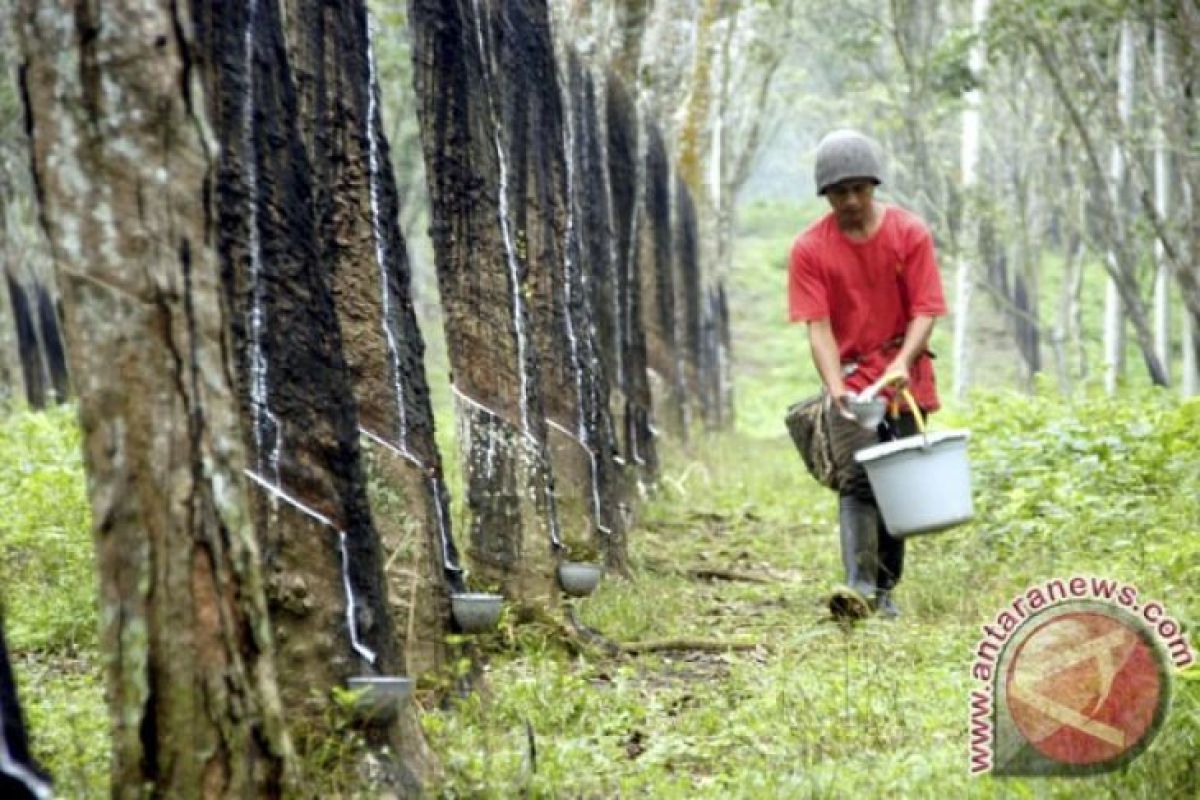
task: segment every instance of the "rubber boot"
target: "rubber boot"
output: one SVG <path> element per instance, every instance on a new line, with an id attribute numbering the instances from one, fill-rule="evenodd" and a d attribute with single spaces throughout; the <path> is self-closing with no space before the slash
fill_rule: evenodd
<path id="1" fill-rule="evenodd" d="M 875 608 L 878 614 L 883 618 L 893 620 L 900 617 L 901 611 L 892 598 L 890 590 L 883 589 L 879 589 L 876 595 Z"/>
<path id="2" fill-rule="evenodd" d="M 879 567 L 878 550 L 878 531 L 879 523 L 878 510 L 874 504 L 849 495 L 839 497 L 839 523 L 842 557 L 845 574 L 845 586 L 836 590 L 830 601 L 830 610 L 836 618 L 860 618 L 869 615 L 877 593 L 876 579 Z"/>

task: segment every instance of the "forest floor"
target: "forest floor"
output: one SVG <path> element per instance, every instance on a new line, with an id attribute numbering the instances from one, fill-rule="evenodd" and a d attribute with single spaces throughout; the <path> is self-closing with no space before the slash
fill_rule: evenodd
<path id="1" fill-rule="evenodd" d="M 478 643 L 487 659 L 475 693 L 439 704 L 432 689 L 418 694 L 427 735 L 446 772 L 439 797 L 755 797 L 929 796 L 1166 798 L 1200 796 L 1195 754 L 1200 746 L 1200 685 L 1195 668 L 1176 680 L 1172 711 L 1152 748 L 1118 774 L 1069 781 L 968 778 L 967 721 L 973 654 L 984 625 L 1015 595 L 1038 581 L 1078 574 L 1104 576 L 1135 584 L 1194 632 L 1200 619 L 1200 536 L 1200 402 L 1182 403 L 1155 395 L 1065 403 L 1056 397 L 1011 396 L 936 424 L 952 428 L 971 420 L 977 521 L 954 531 L 911 541 L 905 579 L 896 595 L 905 615 L 895 623 L 872 618 L 847 630 L 830 621 L 823 601 L 839 576 L 834 497 L 807 478 L 788 440 L 722 434 L 667 453 L 661 482 L 631 536 L 633 578 L 606 580 L 594 596 L 573 602 L 580 621 L 619 643 L 682 639 L 733 642 L 750 649 L 710 652 L 687 650 L 613 656 L 564 638 L 560 629 L 543 625 L 504 626 Z M 0 423 L 0 558 L 10 634 L 35 748 L 55 774 L 62 797 L 105 796 L 107 732 L 96 640 L 90 540 L 77 433 L 70 408 L 46 414 L 22 414 Z M 352 777 L 335 761 L 337 742 L 309 755 L 308 767 L 332 793 Z M 753 581 L 706 578 L 704 572 L 731 571 Z"/>
<path id="2" fill-rule="evenodd" d="M 1076 453 L 1082 473 L 1054 487 L 1043 471 L 1064 466 L 1056 446 L 1047 447 L 1047 462 L 1034 459 L 1036 436 L 980 453 L 978 484 L 984 492 L 1008 482 L 1004 495 L 981 499 L 979 519 L 968 527 L 911 541 L 906 577 L 896 594 L 904 615 L 895 622 L 874 618 L 847 629 L 831 621 L 824 602 L 840 575 L 834 496 L 808 479 L 787 439 L 759 440 L 728 436 L 710 440 L 691 454 L 672 453 L 661 484 L 631 539 L 636 568 L 633 580 L 607 580 L 594 596 L 574 602 L 581 622 L 620 642 L 702 639 L 754 645 L 753 649 L 723 652 L 673 651 L 614 657 L 566 650 L 552 632 L 530 628 L 508 633 L 510 646 L 491 658 L 482 691 L 424 717 L 426 728 L 449 773 L 449 796 L 640 797 L 1122 797 L 1192 797 L 1200 795 L 1194 759 L 1200 740 L 1200 682 L 1178 679 L 1173 711 L 1152 749 L 1119 774 L 1081 779 L 997 779 L 968 777 L 968 694 L 981 686 L 969 674 L 981 630 L 1013 597 L 1038 581 L 1083 573 L 1136 583 L 1146 597 L 1159 598 L 1194 631 L 1200 612 L 1195 586 L 1200 573 L 1200 551 L 1194 532 L 1200 519 L 1200 472 L 1192 455 L 1184 456 L 1194 474 L 1184 485 L 1126 486 L 1121 496 L 1080 491 L 1104 453 Z M 743 574 L 755 581 L 704 578 L 719 570 Z M 536 771 L 531 766 L 528 725 L 536 747 Z M 1021 411 L 1046 408 L 1014 397 Z M 1064 415 L 1055 428 L 1082 430 Z M 1111 491 L 1116 485 L 1100 479 L 1093 487 Z M 1196 404 L 1183 416 L 1200 422 Z M 1141 452 L 1129 460 L 1149 466 Z M 1068 447 L 1089 447 L 1086 436 Z"/>
<path id="3" fill-rule="evenodd" d="M 895 623 L 873 618 L 847 629 L 829 620 L 824 600 L 840 576 L 834 496 L 808 478 L 782 429 L 782 411 L 815 387 L 800 329 L 783 321 L 783 260 L 794 209 L 766 208 L 747 216 L 733 283 L 738 430 L 666 447 L 661 478 L 630 535 L 632 577 L 606 579 L 593 596 L 572 602 L 577 619 L 615 642 L 636 643 L 680 639 L 729 642 L 739 649 L 708 651 L 693 649 L 614 655 L 564 636 L 561 625 L 507 625 L 475 642 L 485 657 L 475 692 L 448 700 L 432 686 L 417 693 L 424 728 L 446 776 L 435 797 L 658 797 L 834 798 L 860 796 L 1190 798 L 1200 796 L 1200 669 L 1175 677 L 1171 711 L 1151 749 L 1117 773 L 1082 779 L 998 779 L 969 777 L 967 724 L 972 662 L 983 626 L 1024 589 L 1051 578 L 1091 574 L 1137 585 L 1143 597 L 1160 600 L 1200 647 L 1200 402 L 1134 386 L 1113 400 L 1082 391 L 1069 401 L 1042 386 L 1032 393 L 990 392 L 936 415 L 935 428 L 970 428 L 977 519 L 951 532 L 913 539 L 897 599 L 905 614 Z M 106 797 L 108 736 L 96 636 L 95 581 L 78 429 L 70 407 L 0 418 L 0 589 L 35 750 L 53 771 L 61 797 Z M 354 780 L 338 756 L 353 751 L 348 738 L 308 750 L 305 769 L 326 798 Z M 454 452 L 448 415 L 440 414 L 443 453 Z M 939 331 L 933 347 L 945 352 L 945 331 Z"/>

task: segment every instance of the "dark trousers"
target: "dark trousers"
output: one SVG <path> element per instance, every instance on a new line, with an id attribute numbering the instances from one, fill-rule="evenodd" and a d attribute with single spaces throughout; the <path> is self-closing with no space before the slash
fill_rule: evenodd
<path id="1" fill-rule="evenodd" d="M 855 452 L 881 442 L 912 435 L 918 433 L 915 419 L 911 413 L 903 413 L 897 419 L 888 418 L 874 430 L 865 429 L 856 422 L 844 418 L 835 411 L 830 414 L 830 436 L 834 462 L 837 469 L 840 496 L 851 496 L 875 506 L 876 501 L 864 468 L 853 457 Z M 905 540 L 890 535 L 880 515 L 879 519 L 877 588 L 890 591 L 899 582 L 903 571 L 905 548 Z"/>

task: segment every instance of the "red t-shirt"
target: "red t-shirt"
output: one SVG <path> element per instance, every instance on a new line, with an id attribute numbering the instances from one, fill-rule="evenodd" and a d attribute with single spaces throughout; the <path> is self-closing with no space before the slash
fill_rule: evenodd
<path id="1" fill-rule="evenodd" d="M 880 377 L 897 352 L 911 318 L 918 315 L 942 316 L 946 310 L 932 237 L 924 223 L 912 213 L 895 206 L 883 205 L 884 218 L 878 230 L 866 242 L 854 242 L 841 231 L 831 211 L 797 237 L 790 254 L 788 296 L 792 322 L 829 318 L 842 363 L 859 365 L 845 381 L 851 391 L 861 391 Z M 920 355 L 910 370 L 911 391 L 921 408 L 932 411 L 939 407 L 931 359 L 928 353 Z"/>

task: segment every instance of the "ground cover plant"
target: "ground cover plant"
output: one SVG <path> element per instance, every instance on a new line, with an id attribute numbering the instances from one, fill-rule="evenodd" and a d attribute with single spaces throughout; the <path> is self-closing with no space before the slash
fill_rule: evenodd
<path id="1" fill-rule="evenodd" d="M 838 797 L 852 791 L 904 796 L 1079 796 L 1185 797 L 1200 791 L 1193 758 L 1200 739 L 1200 681 L 1177 679 L 1171 717 L 1150 751 L 1117 774 L 1074 781 L 999 781 L 967 777 L 966 722 L 970 662 L 981 624 L 1028 584 L 1060 574 L 1097 574 L 1135 583 L 1194 631 L 1200 608 L 1193 586 L 1200 571 L 1200 467 L 1200 404 L 1149 393 L 1116 401 L 1098 398 L 1069 403 L 1052 396 L 994 396 L 935 424 L 972 428 L 978 519 L 969 526 L 914 542 L 899 598 L 906 615 L 896 624 L 872 619 L 847 631 L 829 621 L 822 601 L 838 572 L 833 495 L 806 478 L 787 440 L 724 435 L 669 454 L 659 491 L 646 505 L 633 540 L 634 578 L 606 581 L 596 595 L 573 603 L 578 622 L 624 644 L 683 639 L 734 643 L 736 651 L 674 650 L 615 655 L 555 624 L 510 625 L 476 645 L 475 691 L 443 694 L 433 680 L 421 695 L 424 728 L 446 771 L 439 795 L 450 797 L 564 796 Z M 35 746 L 67 798 L 104 795 L 107 741 L 88 572 L 90 547 L 74 421 L 68 410 L 7 418 L 1 432 L 0 500 L 6 513 L 2 541 L 4 600 Z M 339 747 L 309 745 L 310 770 L 336 787 Z"/>
<path id="2" fill-rule="evenodd" d="M 1051 577 L 1087 573 L 1133 583 L 1184 623 L 1195 649 L 1200 611 L 1200 402 L 1134 385 L 1111 399 L 1089 384 L 1067 399 L 1044 383 L 1029 395 L 989 389 L 934 416 L 935 428 L 970 428 L 977 517 L 971 525 L 913 542 L 898 599 L 905 613 L 898 623 L 870 620 L 847 631 L 829 621 L 823 600 L 840 575 L 834 496 L 808 479 L 783 430 L 782 410 L 817 387 L 802 327 L 787 324 L 784 305 L 785 259 L 790 236 L 821 207 L 763 203 L 746 207 L 732 282 L 737 432 L 694 436 L 688 449 L 668 445 L 659 486 L 641 507 L 631 541 L 633 578 L 605 580 L 596 594 L 539 623 L 517 625 L 510 615 L 496 634 L 456 641 L 457 658 L 444 674 L 425 677 L 417 697 L 427 738 L 443 764 L 444 780 L 433 793 L 445 797 L 840 797 L 855 793 L 894 797 L 1200 797 L 1194 754 L 1200 746 L 1200 682 L 1194 669 L 1176 681 L 1171 717 L 1151 749 L 1119 773 L 1084 780 L 1000 781 L 967 777 L 967 720 L 971 660 L 983 624 L 1025 587 Z M 42 413 L 16 413 L 0 419 L 0 593 L 35 747 L 63 797 L 98 798 L 107 792 L 107 722 L 96 642 L 95 580 L 78 431 L 73 407 Z M 347 797 L 363 742 L 344 725 L 335 740 L 297 733 L 306 796 Z M 433 382 L 441 452 L 456 452 L 449 389 Z M 446 460 L 457 529 L 466 526 L 457 459 Z M 728 649 L 660 649 L 682 639 L 693 645 L 730 644 Z M 614 655 L 592 632 L 638 650 Z M 948 325 L 936 330 L 933 350 L 948 352 Z M 1012 354 L 981 352 L 980 372 Z M 431 375 L 445 372 L 435 338 Z M 948 386 L 947 359 L 940 359 L 939 379 Z"/>

